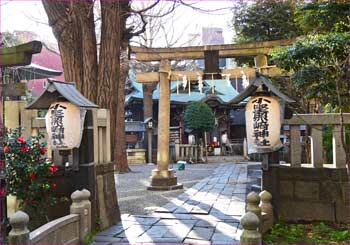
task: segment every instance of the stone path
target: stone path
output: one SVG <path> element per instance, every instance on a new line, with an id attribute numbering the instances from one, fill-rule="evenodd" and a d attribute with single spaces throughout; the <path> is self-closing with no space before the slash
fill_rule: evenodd
<path id="1" fill-rule="evenodd" d="M 126 243 L 135 244 L 164 243 L 207 244 L 239 244 L 239 239 L 242 229 L 239 223 L 239 219 L 244 213 L 245 208 L 246 186 L 248 181 L 247 172 L 247 164 L 223 164 L 216 168 L 212 175 L 204 179 L 166 205 L 158 209 L 153 213 L 149 215 L 122 215 L 122 221 L 118 224 L 96 235 L 93 239 L 97 244 L 117 244 Z"/>

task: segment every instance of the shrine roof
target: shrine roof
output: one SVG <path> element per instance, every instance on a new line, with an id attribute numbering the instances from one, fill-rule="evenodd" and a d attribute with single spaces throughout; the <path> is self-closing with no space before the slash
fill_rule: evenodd
<path id="1" fill-rule="evenodd" d="M 222 104 L 229 104 L 232 99 L 238 95 L 238 93 L 231 83 L 229 84 L 224 80 L 216 80 L 203 80 L 203 91 L 204 92 L 200 93 L 196 85 L 189 95 L 188 88 L 185 92 L 180 81 L 171 81 L 170 87 L 171 91 L 171 96 L 170 101 L 174 103 L 181 104 L 186 104 L 193 101 L 206 101 L 214 99 L 218 101 Z M 126 103 L 128 103 L 134 99 L 143 99 L 143 95 L 142 84 L 134 81 L 132 81 L 132 85 L 134 88 L 133 92 L 126 96 Z M 157 84 L 157 88 L 153 93 L 153 100 L 159 100 L 159 84 Z M 179 93 L 177 93 L 177 86 L 179 86 Z M 211 92 L 214 85 L 214 93 Z M 245 101 L 241 102 L 245 104 Z"/>
<path id="2" fill-rule="evenodd" d="M 234 104 L 240 103 L 250 97 L 253 93 L 257 91 L 259 87 L 263 85 L 267 87 L 269 91 L 287 103 L 292 103 L 296 102 L 294 100 L 283 93 L 273 85 L 269 78 L 263 75 L 259 74 L 257 74 L 253 81 L 239 94 L 230 101 L 233 105 Z"/>
<path id="3" fill-rule="evenodd" d="M 25 108 L 28 109 L 45 109 L 49 108 L 50 104 L 54 102 L 66 100 L 77 106 L 82 108 L 89 109 L 98 108 L 98 106 L 89 100 L 80 93 L 76 88 L 75 83 L 67 82 L 56 81 L 48 78 L 48 84 L 44 92 L 34 101 Z"/>
<path id="4" fill-rule="evenodd" d="M 125 132 L 144 132 L 146 131 L 144 123 L 140 121 L 126 121 L 125 124 Z"/>

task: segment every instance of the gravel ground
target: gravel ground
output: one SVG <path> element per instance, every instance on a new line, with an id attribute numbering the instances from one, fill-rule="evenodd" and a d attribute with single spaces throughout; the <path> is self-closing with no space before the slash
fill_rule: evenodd
<path id="1" fill-rule="evenodd" d="M 184 184 L 184 189 L 180 190 L 166 191 L 150 191 L 146 190 L 146 186 L 149 185 L 149 180 L 152 170 L 157 167 L 154 165 L 131 165 L 132 172 L 123 174 L 116 174 L 115 176 L 118 199 L 120 210 L 122 214 L 127 213 L 135 215 L 140 215 L 150 213 L 158 207 L 162 206 L 169 202 L 172 198 L 176 197 L 201 180 L 212 174 L 214 169 L 220 165 L 219 163 L 211 163 L 209 164 L 187 164 L 185 171 L 179 171 L 174 167 L 176 171 L 176 175 L 178 178 L 178 182 Z"/>

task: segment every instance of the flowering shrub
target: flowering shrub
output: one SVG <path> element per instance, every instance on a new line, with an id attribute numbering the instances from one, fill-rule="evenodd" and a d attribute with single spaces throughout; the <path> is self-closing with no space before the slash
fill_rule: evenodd
<path id="1" fill-rule="evenodd" d="M 15 195 L 18 199 L 22 201 L 20 205 L 32 209 L 41 213 L 45 212 L 46 207 L 53 205 L 57 202 L 56 198 L 52 195 L 52 189 L 56 188 L 56 184 L 51 182 L 49 177 L 54 175 L 58 168 L 53 162 L 45 157 L 46 149 L 46 143 L 40 143 L 40 140 L 45 137 L 41 133 L 37 136 L 33 136 L 26 140 L 25 138 L 21 136 L 21 128 L 16 129 L 11 129 L 8 133 L 6 129 L 3 134 L 5 159 L 6 164 L 7 194 Z M 4 189 L 0 195 L 5 195 Z"/>

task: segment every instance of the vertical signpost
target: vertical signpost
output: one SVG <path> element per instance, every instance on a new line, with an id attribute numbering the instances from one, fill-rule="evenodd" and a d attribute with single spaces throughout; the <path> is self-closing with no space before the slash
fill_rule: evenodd
<path id="1" fill-rule="evenodd" d="M 1 132 L 3 129 L 3 124 L 4 120 L 3 116 L 4 106 L 3 102 L 4 100 L 4 96 L 14 96 L 23 95 L 23 89 L 15 84 L 4 84 L 2 77 L 2 69 L 5 67 L 18 66 L 23 65 L 27 65 L 31 63 L 32 55 L 36 53 L 40 53 L 42 48 L 42 43 L 38 41 L 33 41 L 31 42 L 13 47 L 5 48 L 0 48 L 0 99 L 1 103 L 0 110 L 0 126 Z M 0 138 L 1 143 L 0 150 L 0 216 L 0 244 L 6 243 L 5 242 L 7 222 L 7 213 L 6 209 L 7 205 L 6 200 L 6 182 L 5 173 L 6 169 L 5 158 L 3 150 L 2 134 Z"/>

